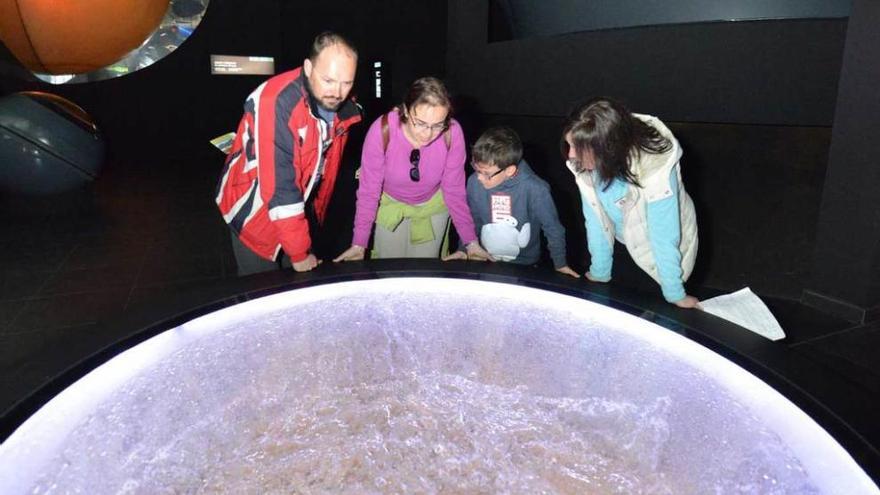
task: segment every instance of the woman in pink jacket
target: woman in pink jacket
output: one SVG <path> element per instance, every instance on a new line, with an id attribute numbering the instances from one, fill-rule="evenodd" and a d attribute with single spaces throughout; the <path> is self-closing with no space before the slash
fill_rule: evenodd
<path id="1" fill-rule="evenodd" d="M 424 77 L 413 82 L 402 104 L 373 122 L 367 134 L 363 147 L 352 245 L 333 261 L 363 260 L 375 222 L 375 235 L 372 258 L 398 258 L 403 257 L 438 258 L 447 236 L 450 217 L 469 255 L 474 258 L 489 259 L 489 255 L 479 244 L 466 198 L 464 165 L 466 158 L 465 142 L 460 125 L 450 116 L 451 104 L 448 92 L 442 82 L 432 77 Z"/>

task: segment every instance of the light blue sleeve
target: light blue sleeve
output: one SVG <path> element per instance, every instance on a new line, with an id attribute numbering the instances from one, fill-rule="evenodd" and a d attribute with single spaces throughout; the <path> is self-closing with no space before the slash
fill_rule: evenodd
<path id="1" fill-rule="evenodd" d="M 677 173 L 677 169 L 673 168 L 669 178 L 672 196 L 656 201 L 647 203 L 647 215 L 648 231 L 652 252 L 656 263 L 663 295 L 668 302 L 677 302 L 686 296 L 682 280 L 680 243 L 681 235 Z"/>
<path id="2" fill-rule="evenodd" d="M 589 271 L 590 275 L 595 279 L 601 281 L 610 281 L 613 261 L 613 246 L 610 245 L 603 231 L 602 223 L 595 212 L 590 206 L 586 197 L 581 195 L 583 215 L 584 215 L 587 238 L 588 249 L 591 257 L 591 263 Z"/>

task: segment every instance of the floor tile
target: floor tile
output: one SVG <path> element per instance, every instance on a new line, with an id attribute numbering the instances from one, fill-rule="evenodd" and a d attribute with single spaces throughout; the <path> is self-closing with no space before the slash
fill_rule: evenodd
<path id="1" fill-rule="evenodd" d="M 847 331 L 842 331 L 826 337 L 810 341 L 796 347 L 800 351 L 809 352 L 816 356 L 825 356 L 831 358 L 836 363 L 840 363 L 849 367 L 849 374 L 859 378 L 861 382 L 874 385 L 874 390 L 880 395 L 880 328 L 874 327 L 862 327 Z"/>
<path id="2" fill-rule="evenodd" d="M 122 311 L 130 291 L 128 288 L 96 292 L 58 295 L 30 300 L 26 302 L 17 318 L 6 331 L 7 334 L 25 334 L 35 332 L 42 332 L 56 328 L 68 327 L 95 323 Z"/>
<path id="3" fill-rule="evenodd" d="M 188 252 L 179 252 L 174 245 L 160 246 L 148 254 L 144 263 L 143 268 L 136 282 L 138 288 L 168 285 L 193 280 L 217 279 L 225 276 L 223 251 L 213 246 L 208 246 Z"/>
<path id="4" fill-rule="evenodd" d="M 786 335 L 785 344 L 790 345 L 795 345 L 835 333 L 848 328 L 854 328 L 856 325 L 839 318 L 829 315 L 794 301 L 768 297 L 761 297 L 768 308 L 780 323 Z"/>
<path id="5" fill-rule="evenodd" d="M 28 270 L 13 268 L 5 268 L 0 267 L 0 301 L 13 300 L 21 300 L 33 298 L 38 294 L 40 288 L 54 275 L 55 271 Z"/>
<path id="6" fill-rule="evenodd" d="M 55 244 L 46 244 L 38 242 L 23 242 L 7 248 L 0 260 L 0 273 L 8 270 L 40 272 L 57 270 L 63 263 L 75 247 L 73 243 Z"/>
<path id="7" fill-rule="evenodd" d="M 108 237 L 86 238 L 80 240 L 60 269 L 87 269 L 104 267 L 142 261 L 149 248 L 150 241 L 123 237 L 119 235 Z"/>
<path id="8" fill-rule="evenodd" d="M 128 291 L 133 285 L 143 265 L 142 259 L 138 258 L 120 259 L 113 260 L 113 264 L 93 268 L 69 269 L 62 269 L 51 276 L 42 287 L 39 292 L 39 298 L 49 297 L 58 295 L 95 292 L 97 288 L 104 290 L 112 288 Z"/>
<path id="9" fill-rule="evenodd" d="M 118 338 L 106 334 L 98 324 L 87 324 L 32 333 L 33 334 L 0 337 L 0 346 L 15 346 L 20 350 L 10 356 L 0 351 L 0 371 L 7 386 L 0 393 L 0 411 L 4 410 L 34 390 L 37 384 L 42 384 L 84 359 L 92 355 L 102 348 L 115 342 Z"/>
<path id="10" fill-rule="evenodd" d="M 21 301 L 0 301 L 0 336 L 6 333 L 7 328 L 11 327 L 11 324 L 21 311 L 22 305 Z"/>

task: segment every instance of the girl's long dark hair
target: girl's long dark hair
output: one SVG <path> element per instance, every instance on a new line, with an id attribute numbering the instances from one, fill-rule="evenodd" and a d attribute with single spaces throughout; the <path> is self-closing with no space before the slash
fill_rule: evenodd
<path id="1" fill-rule="evenodd" d="M 619 101 L 606 97 L 597 97 L 575 107 L 569 115 L 562 134 L 561 148 L 564 159 L 569 157 L 569 146 L 566 140 L 566 135 L 571 140 L 576 155 L 581 159 L 591 150 L 595 158 L 596 169 L 606 189 L 615 177 L 635 185 L 639 185 L 631 167 L 632 159 L 638 159 L 642 152 L 657 154 L 665 152 L 672 148 L 672 143 L 660 134 L 658 130 L 637 118 Z"/>

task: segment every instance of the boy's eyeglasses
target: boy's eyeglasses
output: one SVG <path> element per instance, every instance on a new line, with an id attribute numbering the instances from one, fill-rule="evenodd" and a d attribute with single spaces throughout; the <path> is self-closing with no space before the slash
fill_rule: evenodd
<path id="1" fill-rule="evenodd" d="M 441 132 L 445 130 L 449 126 L 445 121 L 435 124 L 429 124 L 420 120 L 415 118 L 410 114 L 409 119 L 412 124 L 414 128 L 422 130 L 428 130 L 432 132 Z"/>
<path id="2" fill-rule="evenodd" d="M 496 176 L 502 173 L 506 168 L 501 168 L 493 173 L 485 172 L 478 170 L 474 163 L 471 163 L 471 167 L 478 176 L 482 176 L 486 180 L 491 180 Z"/>
<path id="3" fill-rule="evenodd" d="M 412 166 L 409 172 L 410 179 L 414 182 L 420 181 L 420 173 L 418 168 L 420 160 L 420 149 L 413 149 L 410 154 L 409 160 Z"/>

